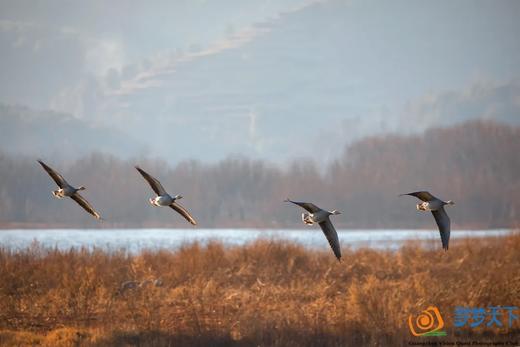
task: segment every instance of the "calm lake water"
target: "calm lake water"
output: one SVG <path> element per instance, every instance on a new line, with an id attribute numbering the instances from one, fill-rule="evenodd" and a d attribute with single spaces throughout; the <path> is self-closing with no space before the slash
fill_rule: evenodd
<path id="1" fill-rule="evenodd" d="M 320 229 L 292 229 L 14 229 L 0 230 L 0 246 L 4 248 L 19 249 L 28 247 L 35 241 L 46 247 L 56 247 L 60 249 L 68 249 L 72 247 L 100 248 L 107 250 L 125 249 L 131 252 L 138 252 L 144 249 L 176 249 L 183 245 L 197 242 L 204 244 L 210 241 L 219 241 L 226 245 L 243 245 L 259 239 L 276 240 L 287 240 L 311 248 L 328 249 L 328 243 Z M 349 247 L 353 249 L 364 247 L 376 249 L 397 249 L 408 241 L 413 240 L 421 242 L 425 247 L 440 248 L 440 239 L 438 230 L 404 230 L 400 229 L 376 230 L 337 230 L 342 248 Z M 470 237 L 501 237 L 514 232 L 506 228 L 496 230 L 455 230 L 451 232 L 451 240 Z"/>

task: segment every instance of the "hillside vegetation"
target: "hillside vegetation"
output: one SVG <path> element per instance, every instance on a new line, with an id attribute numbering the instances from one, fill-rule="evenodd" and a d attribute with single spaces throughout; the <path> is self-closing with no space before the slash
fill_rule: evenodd
<path id="1" fill-rule="evenodd" d="M 10 226 L 25 223 L 32 225 L 91 227 L 129 226 L 136 227 L 146 226 L 187 227 L 186 222 L 173 212 L 151 207 L 147 200 L 154 194 L 133 166 L 138 164 L 160 180 L 169 192 L 185 196 L 181 203 L 191 211 L 202 227 L 289 227 L 301 226 L 298 211 L 282 202 L 286 197 L 314 202 L 323 208 L 340 210 L 344 213 L 334 220 L 338 227 L 384 228 L 401 227 L 433 227 L 431 217 L 415 211 L 415 199 L 397 196 L 402 193 L 426 188 L 441 198 L 454 200 L 456 204 L 450 211 L 454 228 L 483 228 L 514 227 L 520 216 L 520 163 L 520 128 L 489 122 L 469 122 L 455 127 L 432 129 L 419 136 L 404 136 L 390 135 L 363 139 L 345 148 L 344 154 L 327 167 L 320 168 L 310 159 L 297 160 L 286 167 L 279 167 L 271 163 L 234 156 L 211 165 L 189 160 L 172 167 L 160 159 L 140 158 L 122 160 L 110 155 L 95 153 L 71 162 L 62 162 L 60 157 L 41 158 L 64 175 L 70 184 L 87 186 L 87 190 L 82 193 L 107 220 L 99 224 L 72 201 L 57 201 L 50 194 L 55 184 L 40 167 L 35 158 L 15 157 L 0 153 L 0 226 Z"/>

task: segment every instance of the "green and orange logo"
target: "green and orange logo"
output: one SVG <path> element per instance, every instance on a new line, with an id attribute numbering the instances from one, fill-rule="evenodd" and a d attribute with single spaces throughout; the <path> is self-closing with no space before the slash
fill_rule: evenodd
<path id="1" fill-rule="evenodd" d="M 438 308 L 434 306 L 430 306 L 425 310 L 423 310 L 415 319 L 411 313 L 408 319 L 408 323 L 411 334 L 415 336 L 445 336 L 447 335 L 445 331 L 441 330 L 444 326 L 444 321 L 442 317 Z"/>

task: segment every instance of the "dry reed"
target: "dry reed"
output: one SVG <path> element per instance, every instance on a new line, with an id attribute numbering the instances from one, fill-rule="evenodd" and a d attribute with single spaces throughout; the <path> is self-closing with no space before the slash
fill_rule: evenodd
<path id="1" fill-rule="evenodd" d="M 436 305 L 444 315 L 448 336 L 431 341 L 483 340 L 489 341 L 520 340 L 520 321 L 515 321 L 512 329 L 502 328 L 454 328 L 452 314 L 455 306 L 482 307 L 497 305 L 520 305 L 520 234 L 501 238 L 455 240 L 448 252 L 423 248 L 411 243 L 394 252 L 363 249 L 353 251 L 345 247 L 342 263 L 337 262 L 329 251 L 311 251 L 296 245 L 273 241 L 258 241 L 250 245 L 228 248 L 218 243 L 188 245 L 175 251 L 145 251 L 135 255 L 122 251 L 44 249 L 36 244 L 22 251 L 0 249 L 0 345 L 87 346 L 269 345 L 276 346 L 329 345 L 334 346 L 389 345 L 407 345 L 411 341 L 430 341 L 411 337 L 406 321 L 409 314 L 418 312 L 430 305 Z M 136 281 L 136 286 L 122 290 L 121 284 L 130 280 Z"/>

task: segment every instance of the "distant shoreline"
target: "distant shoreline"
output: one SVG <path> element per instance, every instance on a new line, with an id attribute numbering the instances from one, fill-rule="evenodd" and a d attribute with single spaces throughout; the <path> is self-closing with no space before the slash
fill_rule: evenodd
<path id="1" fill-rule="evenodd" d="M 184 225 L 175 224 L 171 225 L 157 224 L 149 224 L 138 226 L 129 224 L 125 225 L 106 223 L 102 225 L 49 224 L 45 223 L 0 223 L 0 230 L 27 229 L 27 230 L 42 229 L 87 229 L 91 230 L 98 229 L 100 230 L 111 229 L 177 229 L 182 230 L 191 229 L 195 230 L 200 229 L 247 229 L 270 230 L 301 230 L 303 229 L 314 230 L 314 228 L 301 225 L 288 226 L 276 225 L 269 226 L 247 225 L 233 225 L 201 226 L 193 227 L 189 225 Z M 431 231 L 434 227 L 422 226 L 413 227 L 407 226 L 372 226 L 354 226 L 350 225 L 346 226 L 341 224 L 336 226 L 337 229 L 346 230 L 412 230 Z M 520 228 L 517 226 L 498 226 L 494 227 L 486 226 L 472 225 L 464 226 L 455 226 L 452 230 L 488 230 L 507 229 L 511 230 Z"/>

